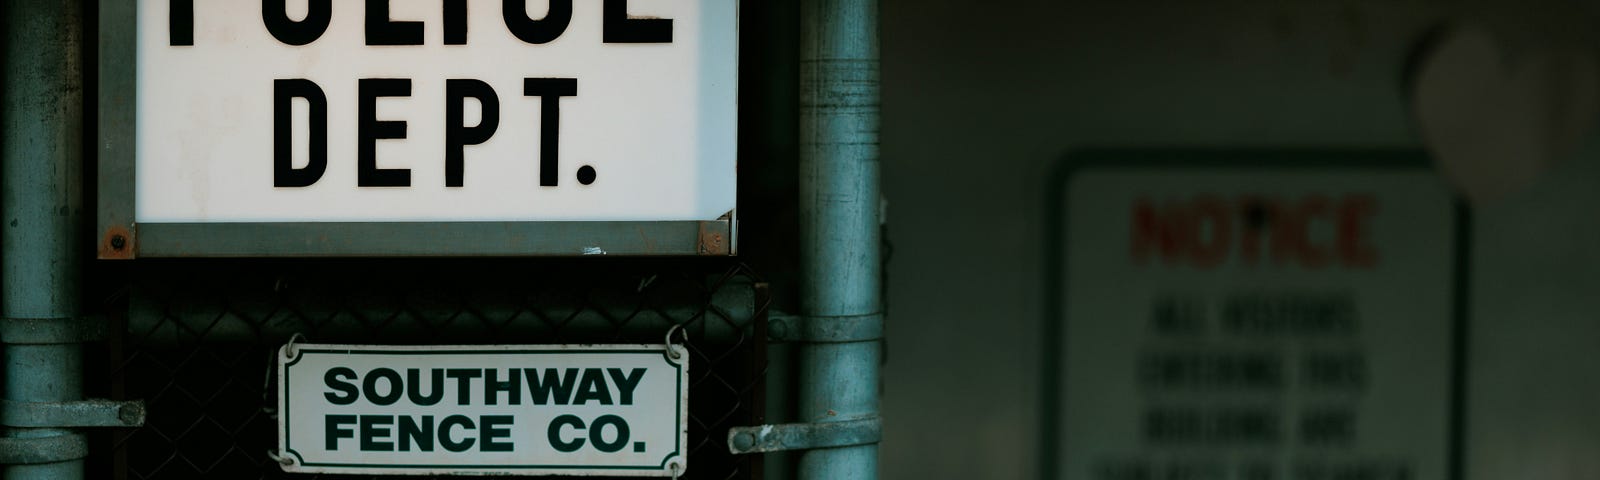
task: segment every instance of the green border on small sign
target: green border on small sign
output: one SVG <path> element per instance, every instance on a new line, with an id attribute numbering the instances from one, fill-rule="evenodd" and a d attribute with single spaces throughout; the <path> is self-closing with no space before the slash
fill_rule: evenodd
<path id="1" fill-rule="evenodd" d="M 297 350 L 295 357 L 283 364 L 280 380 L 282 412 L 279 420 L 282 427 L 283 454 L 294 456 L 299 466 L 322 468 L 421 470 L 429 469 L 442 470 L 614 470 L 655 471 L 665 469 L 672 460 L 682 456 L 682 446 L 684 427 L 682 423 L 686 414 L 683 386 L 684 377 L 683 364 L 674 360 L 665 349 L 638 349 L 552 350 L 530 349 L 478 350 L 466 349 L 416 350 L 372 350 L 304 348 Z M 676 388 L 674 428 L 674 449 L 665 456 L 659 465 L 651 466 L 539 465 L 462 465 L 452 464 L 442 465 L 420 464 L 351 464 L 306 462 L 303 456 L 290 445 L 289 401 L 290 389 L 288 381 L 289 368 L 300 362 L 309 353 L 352 355 L 459 355 L 468 354 L 491 355 L 554 355 L 661 354 L 665 362 L 674 368 Z"/>

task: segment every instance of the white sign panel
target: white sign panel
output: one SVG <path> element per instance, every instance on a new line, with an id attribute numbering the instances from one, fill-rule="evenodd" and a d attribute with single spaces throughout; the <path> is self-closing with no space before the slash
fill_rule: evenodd
<path id="1" fill-rule="evenodd" d="M 148 223 L 481 221 L 665 221 L 717 219 L 735 208 L 737 0 L 502 1 L 498 0 L 138 0 L 136 221 Z"/>
<path id="2" fill-rule="evenodd" d="M 298 344 L 279 351 L 279 452 L 288 461 L 283 470 L 294 473 L 441 475 L 460 474 L 653 476 L 668 477 L 687 469 L 687 351 L 680 346 L 650 345 L 604 346 L 429 346 L 415 347 Z"/>
<path id="3" fill-rule="evenodd" d="M 1058 472 L 1067 480 L 1447 480 L 1452 478 L 1455 331 L 1456 211 L 1452 193 L 1427 169 L 1369 165 L 1362 168 L 1279 166 L 1168 166 L 1160 168 L 1089 167 L 1072 176 L 1062 195 L 1061 313 Z"/>

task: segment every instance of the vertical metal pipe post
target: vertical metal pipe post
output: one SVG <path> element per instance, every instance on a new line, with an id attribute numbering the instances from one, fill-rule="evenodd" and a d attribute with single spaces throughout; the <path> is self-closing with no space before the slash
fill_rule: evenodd
<path id="1" fill-rule="evenodd" d="M 800 165 L 801 309 L 810 322 L 844 321 L 882 314 L 880 253 L 878 17 L 877 0 L 804 0 L 801 7 L 800 84 Z M 801 351 L 799 414 L 802 422 L 824 423 L 878 418 L 881 344 L 875 340 L 806 344 Z M 800 456 L 798 472 L 800 480 L 877 479 L 878 445 L 866 445 L 808 450 Z"/>
<path id="2" fill-rule="evenodd" d="M 73 0 L 4 0 L 0 5 L 5 26 L 3 132 L 0 162 L 0 250 L 4 262 L 0 270 L 0 319 L 70 319 L 79 313 L 79 223 L 82 205 L 81 194 L 83 103 L 82 43 L 84 26 L 81 1 Z M 81 347 L 75 344 L 4 346 L 4 399 L 19 402 L 57 402 L 82 400 Z M 81 459 L 55 463 L 5 466 L 2 478 L 15 480 L 84 478 L 83 463 Z M 68 435 L 73 433 L 62 428 L 7 429 L 8 438 L 36 438 Z"/>

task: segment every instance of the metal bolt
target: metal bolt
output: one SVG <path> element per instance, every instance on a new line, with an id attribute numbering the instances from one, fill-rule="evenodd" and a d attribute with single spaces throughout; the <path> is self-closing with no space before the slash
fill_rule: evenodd
<path id="1" fill-rule="evenodd" d="M 122 235 L 115 235 L 111 237 L 110 243 L 111 247 L 116 250 L 123 250 L 126 246 L 126 237 Z"/>
<path id="2" fill-rule="evenodd" d="M 142 403 L 130 403 L 119 406 L 118 415 L 119 419 L 124 425 L 135 426 L 142 426 L 146 415 Z"/>
<path id="3" fill-rule="evenodd" d="M 747 451 L 753 449 L 755 445 L 755 438 L 753 434 L 749 433 L 742 433 L 735 436 L 733 440 L 733 444 L 736 449 L 742 451 Z"/>

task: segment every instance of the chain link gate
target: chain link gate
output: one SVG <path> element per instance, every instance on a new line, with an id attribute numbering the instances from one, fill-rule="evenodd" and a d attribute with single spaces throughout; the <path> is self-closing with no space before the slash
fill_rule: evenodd
<path id="1" fill-rule="evenodd" d="M 110 378 L 113 398 L 145 399 L 149 414 L 145 427 L 114 434 L 112 454 L 102 467 L 117 479 L 200 478 L 251 479 L 294 478 L 417 478 L 325 475 L 291 475 L 281 472 L 268 452 L 276 446 L 275 387 L 269 379 L 275 350 L 298 332 L 311 342 L 396 345 L 465 344 L 658 343 L 673 324 L 685 327 L 691 356 L 687 478 L 718 479 L 761 478 L 760 456 L 731 456 L 723 440 L 731 427 L 762 424 L 766 364 L 766 288 L 748 268 L 731 260 L 473 260 L 276 260 L 141 261 L 127 269 L 128 282 L 111 292 L 108 309 L 123 334 L 111 342 Z"/>

